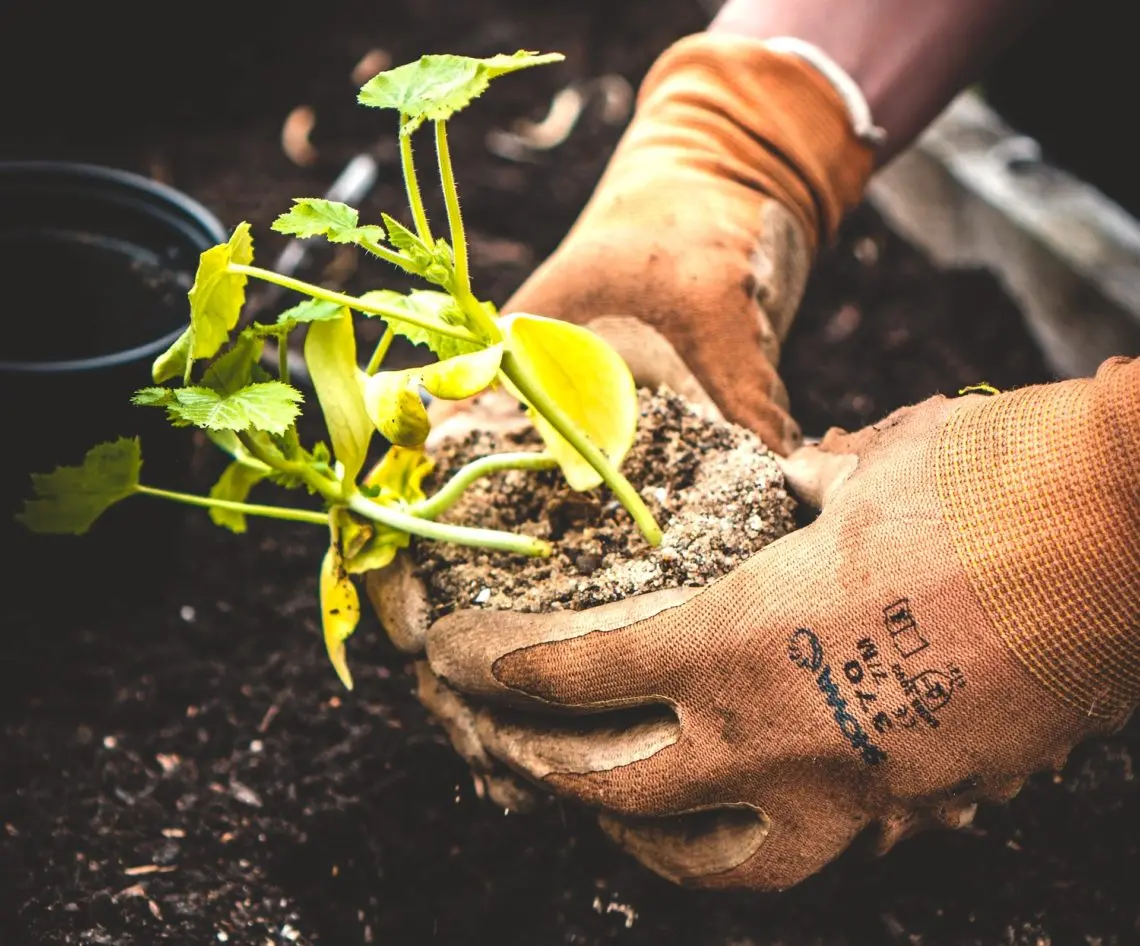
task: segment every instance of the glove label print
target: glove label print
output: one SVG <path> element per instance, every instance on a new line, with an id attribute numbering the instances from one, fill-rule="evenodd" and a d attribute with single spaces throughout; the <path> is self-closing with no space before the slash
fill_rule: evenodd
<path id="1" fill-rule="evenodd" d="M 876 733 L 882 736 L 895 729 L 910 730 L 922 723 L 931 730 L 937 730 L 941 724 L 937 714 L 950 703 L 952 696 L 966 685 L 965 675 L 957 666 L 931 667 L 928 648 L 932 647 L 932 640 L 926 636 L 908 598 L 901 597 L 882 608 L 884 626 L 889 636 L 890 647 L 880 648 L 870 636 L 861 638 L 855 645 L 856 655 L 843 666 L 844 677 L 853 685 L 858 708 Z M 887 686 L 892 680 L 898 688 Z"/>
<path id="2" fill-rule="evenodd" d="M 832 710 L 835 721 L 842 735 L 867 765 L 877 765 L 886 759 L 886 753 L 874 743 L 855 715 L 849 709 L 848 702 L 843 698 L 838 684 L 833 677 L 831 665 L 825 662 L 825 651 L 817 635 L 808 628 L 797 628 L 790 637 L 788 644 L 788 656 L 792 663 L 815 676 L 817 687 L 826 700 L 827 706 Z"/>
<path id="3" fill-rule="evenodd" d="M 922 634 L 917 621 L 910 607 L 909 598 L 903 597 L 883 608 L 884 623 L 890 635 L 891 641 L 895 649 L 903 659 L 908 659 L 929 647 L 929 642 Z"/>

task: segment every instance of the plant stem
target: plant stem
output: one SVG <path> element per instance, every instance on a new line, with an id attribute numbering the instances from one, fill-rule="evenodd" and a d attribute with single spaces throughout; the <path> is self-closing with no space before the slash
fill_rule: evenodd
<path id="1" fill-rule="evenodd" d="M 456 183 L 453 173 L 445 121 L 434 121 L 438 165 L 449 225 L 454 264 L 455 283 L 458 292 L 470 292 L 470 284 L 465 230 L 461 215 Z"/>
<path id="2" fill-rule="evenodd" d="M 249 515 L 260 516 L 282 520 L 312 523 L 327 526 L 329 521 L 329 515 L 313 511 L 245 503 L 200 496 L 141 485 L 137 487 L 139 493 L 175 501 L 189 505 L 210 508 L 218 508 Z"/>
<path id="3" fill-rule="evenodd" d="M 468 546 L 480 547 L 529 556 L 548 556 L 552 553 L 549 543 L 537 538 L 500 531 L 438 523 L 376 503 L 357 492 L 347 500 L 348 507 L 357 514 L 397 530 L 428 539 Z"/>
<path id="4" fill-rule="evenodd" d="M 415 317 L 402 310 L 370 302 L 257 267 L 231 263 L 227 267 L 228 272 L 250 276 L 302 293 L 311 297 L 325 300 L 389 320 L 402 321 L 436 333 L 461 340 L 482 343 L 482 339 L 463 327 L 434 321 L 430 322 Z"/>
<path id="5" fill-rule="evenodd" d="M 371 357 L 365 370 L 368 375 L 373 375 L 378 371 L 389 349 L 394 337 L 394 331 L 390 324 L 389 324 L 377 345 Z"/>
<path id="6" fill-rule="evenodd" d="M 515 452 L 485 456 L 463 466 L 431 497 L 410 507 L 408 513 L 426 519 L 435 519 L 458 501 L 464 490 L 479 478 L 498 472 L 512 469 L 543 470 L 557 467 L 557 461 L 550 455 L 544 452 Z"/>
<path id="7" fill-rule="evenodd" d="M 281 337 L 276 340 L 278 351 L 278 362 L 279 380 L 287 384 L 290 382 L 289 353 L 287 342 L 287 338 Z"/>
<path id="8" fill-rule="evenodd" d="M 359 245 L 368 252 L 396 266 L 413 275 L 422 275 L 418 269 L 408 260 L 399 254 L 371 240 L 361 239 Z"/>
<path id="9" fill-rule="evenodd" d="M 402 126 L 399 137 L 402 169 L 409 203 L 418 236 L 428 249 L 434 245 L 422 199 L 415 168 L 412 146 L 411 135 L 405 134 Z M 401 126 L 406 125 L 406 118 L 401 116 Z"/>
<path id="10" fill-rule="evenodd" d="M 452 165 L 445 121 L 434 121 L 438 165 L 449 225 L 453 257 L 454 285 L 452 294 L 472 324 L 493 344 L 502 339 L 501 331 L 471 292 L 466 237 Z"/>
<path id="11" fill-rule="evenodd" d="M 662 532 L 645 503 L 635 489 L 598 447 L 579 429 L 573 420 L 526 371 L 510 351 L 504 354 L 500 370 L 513 384 L 531 406 L 541 414 L 598 473 L 631 515 L 649 544 L 656 547 L 662 539 Z"/>
<path id="12" fill-rule="evenodd" d="M 298 476 L 309 485 L 329 504 L 344 504 L 344 492 L 341 483 L 322 474 L 307 464 L 288 460 L 268 453 L 246 432 L 240 432 L 236 435 L 249 454 L 272 469 Z"/>

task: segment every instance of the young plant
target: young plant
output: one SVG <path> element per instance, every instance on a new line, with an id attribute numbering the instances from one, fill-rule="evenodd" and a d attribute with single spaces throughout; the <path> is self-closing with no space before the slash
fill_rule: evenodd
<path id="1" fill-rule="evenodd" d="M 361 104 L 398 111 L 401 161 L 413 228 L 384 213 L 380 223 L 360 224 L 358 211 L 344 204 L 313 198 L 300 199 L 272 225 L 279 233 L 354 245 L 435 287 L 401 293 L 384 288 L 353 297 L 255 266 L 249 224 L 239 224 L 228 241 L 203 253 L 189 297 L 190 319 L 186 331 L 153 365 L 153 384 L 134 393 L 134 404 L 164 410 L 172 425 L 201 428 L 232 459 L 207 497 L 165 490 L 140 482 L 141 450 L 137 438 L 100 444 L 88 452 L 81 465 L 33 475 L 34 494 L 17 518 L 35 532 L 83 534 L 110 505 L 140 493 L 207 508 L 214 523 L 241 534 L 250 515 L 313 523 L 329 530 L 329 545 L 320 568 L 319 591 L 326 648 L 341 681 L 352 688 L 344 647 L 359 618 L 359 598 L 351 576 L 385 566 L 414 536 L 533 556 L 550 555 L 549 545 L 538 538 L 436 521 L 475 479 L 504 470 L 559 468 L 576 491 L 607 484 L 652 545 L 660 541 L 661 531 L 637 492 L 617 469 L 633 441 L 638 411 L 635 384 L 623 360 L 600 338 L 582 327 L 532 314 L 498 315 L 493 305 L 474 296 L 469 275 L 466 240 L 447 137 L 448 121 L 502 75 L 563 58 L 521 51 L 482 59 L 439 54 L 378 74 L 359 90 Z M 442 399 L 463 399 L 500 384 L 526 405 L 546 449 L 485 456 L 465 466 L 429 497 L 421 485 L 433 466 L 423 449 L 430 427 L 420 390 Z M 290 333 L 305 328 L 304 358 L 332 443 L 304 446 L 295 427 L 304 395 L 290 381 L 286 352 Z M 412 150 L 413 134 L 428 122 L 433 127 L 437 167 L 446 208 L 448 239 L 433 234 L 425 211 Z M 250 278 L 274 283 L 309 297 L 270 322 L 237 329 Z M 251 492 L 262 480 L 305 491 L 319 499 L 321 509 L 259 505 L 248 501 Z M 421 369 L 381 370 L 385 356 L 396 334 L 428 347 L 439 360 Z M 358 359 L 352 314 L 383 320 L 385 331 L 363 368 Z M 372 438 L 377 431 L 392 444 L 378 465 L 363 472 Z M 276 377 L 260 365 L 263 343 L 274 338 L 280 354 Z"/>

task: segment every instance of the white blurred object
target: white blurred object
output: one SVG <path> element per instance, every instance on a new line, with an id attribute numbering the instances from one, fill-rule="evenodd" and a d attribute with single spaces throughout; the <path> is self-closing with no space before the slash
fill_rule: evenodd
<path id="1" fill-rule="evenodd" d="M 992 271 L 1021 310 L 1028 327 L 1053 370 L 1064 377 L 1090 376 L 1107 356 L 1140 354 L 1140 222 L 1095 187 L 1046 162 L 1036 141 L 1013 130 L 976 94 L 968 91 L 957 98 L 916 142 L 875 177 L 868 191 L 869 199 L 897 232 L 943 267 L 980 267 Z"/>

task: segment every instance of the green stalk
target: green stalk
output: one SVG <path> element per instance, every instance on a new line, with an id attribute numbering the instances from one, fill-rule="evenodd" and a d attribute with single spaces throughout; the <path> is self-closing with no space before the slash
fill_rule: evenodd
<path id="1" fill-rule="evenodd" d="M 551 554 L 551 546 L 541 539 L 494 530 L 438 523 L 376 503 L 361 494 L 357 493 L 348 498 L 347 506 L 357 514 L 397 530 L 431 540 L 455 543 L 460 545 L 486 548 L 520 555 L 546 557 Z"/>
<path id="2" fill-rule="evenodd" d="M 434 520 L 458 501 L 462 494 L 474 481 L 485 476 L 510 469 L 543 470 L 557 468 L 557 461 L 545 452 L 515 452 L 485 456 L 467 464 L 455 473 L 437 492 L 427 499 L 410 507 L 408 512 L 420 518 Z"/>
<path id="3" fill-rule="evenodd" d="M 249 515 L 259 516 L 289 521 L 304 522 L 328 526 L 329 514 L 307 510 L 261 505 L 218 499 L 145 486 L 140 484 L 137 488 L 139 493 L 175 501 L 189 505 L 208 508 L 218 508 Z"/>
<path id="4" fill-rule="evenodd" d="M 413 275 L 422 275 L 418 269 L 408 260 L 399 254 L 371 240 L 363 239 L 358 242 L 363 249 L 379 258 L 396 266 Z"/>
<path id="5" fill-rule="evenodd" d="M 645 503 L 635 489 L 605 455 L 577 426 L 571 417 L 558 405 L 523 367 L 510 351 L 504 354 L 500 369 L 530 405 L 541 414 L 598 473 L 630 514 L 650 545 L 657 546 L 662 538 L 662 532 Z"/>
<path id="6" fill-rule="evenodd" d="M 257 460 L 273 469 L 298 476 L 314 489 L 325 501 L 332 505 L 344 503 L 344 491 L 340 482 L 323 475 L 308 464 L 281 459 L 262 450 L 259 444 L 246 432 L 240 432 L 236 435 L 247 452 Z"/>
<path id="7" fill-rule="evenodd" d="M 394 331 L 391 325 L 389 324 L 377 345 L 371 357 L 365 370 L 368 375 L 373 375 L 378 371 L 389 349 L 394 338 Z"/>
<path id="8" fill-rule="evenodd" d="M 286 337 L 277 338 L 278 354 L 278 362 L 279 380 L 287 384 L 290 382 L 289 353 Z"/>
<path id="9" fill-rule="evenodd" d="M 409 203 L 418 236 L 428 249 L 433 245 L 433 241 L 424 207 L 416 173 L 412 148 L 411 135 L 405 133 L 403 127 L 408 119 L 402 116 L 399 139 L 402 169 Z"/>
<path id="10" fill-rule="evenodd" d="M 230 263 L 227 268 L 228 272 L 252 277 L 302 293 L 311 297 L 328 301 L 351 308 L 364 313 L 379 316 L 385 319 L 405 322 L 436 333 L 461 340 L 479 343 L 485 341 L 463 327 L 439 322 L 428 322 L 391 307 L 368 302 L 361 299 L 321 287 L 259 267 Z"/>
<path id="11" fill-rule="evenodd" d="M 473 325 L 492 343 L 500 342 L 502 335 L 498 327 L 474 296 L 471 290 L 465 229 L 461 213 L 456 183 L 453 171 L 445 121 L 434 121 L 438 165 L 449 225 L 453 258 L 454 280 L 454 297 Z"/>
<path id="12" fill-rule="evenodd" d="M 461 292 L 471 292 L 470 285 L 467 248 L 464 226 L 461 215 L 456 184 L 453 172 L 445 121 L 434 121 L 438 165 L 449 225 L 451 242 L 454 260 L 454 268 L 456 288 Z"/>

